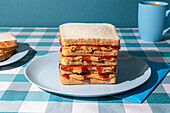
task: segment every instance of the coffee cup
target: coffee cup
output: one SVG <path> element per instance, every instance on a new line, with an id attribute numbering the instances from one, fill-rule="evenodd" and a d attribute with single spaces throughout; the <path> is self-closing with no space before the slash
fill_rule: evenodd
<path id="1" fill-rule="evenodd" d="M 170 27 L 166 28 L 167 21 L 168 15 L 170 12 L 170 8 L 168 11 L 168 3 L 164 2 L 152 1 L 142 1 L 144 2 L 139 2 L 138 7 L 138 21 L 139 33 L 142 40 L 150 42 L 157 42 L 163 39 L 161 38 L 166 34 L 169 29 L 170 31 Z"/>

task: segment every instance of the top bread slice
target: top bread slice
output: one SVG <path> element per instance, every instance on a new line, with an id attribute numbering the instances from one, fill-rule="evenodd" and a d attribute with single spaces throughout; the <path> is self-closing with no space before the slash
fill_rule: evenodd
<path id="1" fill-rule="evenodd" d="M 0 36 L 0 49 L 4 49 L 13 47 L 17 47 L 17 41 L 15 37 L 9 32 L 5 33 L 1 33 Z"/>
<path id="2" fill-rule="evenodd" d="M 61 39 L 61 44 L 64 45 L 106 45 L 119 46 L 120 43 L 120 39 L 116 32 L 115 28 L 116 27 L 111 24 L 105 23 L 68 23 L 64 24 L 59 26 L 59 27 Z"/>

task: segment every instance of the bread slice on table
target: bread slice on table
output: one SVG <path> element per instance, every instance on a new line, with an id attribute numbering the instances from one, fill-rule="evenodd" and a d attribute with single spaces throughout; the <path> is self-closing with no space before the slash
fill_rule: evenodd
<path id="1" fill-rule="evenodd" d="M 17 42 L 16 38 L 11 34 L 13 33 L 8 32 L 6 33 L 1 33 L 0 36 L 0 49 L 3 49 L 1 50 L 5 49 L 5 50 L 9 48 L 11 48 L 15 47 L 13 48 L 17 47 Z"/>
<path id="2" fill-rule="evenodd" d="M 65 24 L 59 26 L 59 27 L 61 39 L 61 44 L 65 46 L 66 45 L 106 45 L 119 46 L 120 42 L 120 39 L 116 32 L 115 28 L 116 27 L 110 24 L 104 23 L 67 23 Z"/>

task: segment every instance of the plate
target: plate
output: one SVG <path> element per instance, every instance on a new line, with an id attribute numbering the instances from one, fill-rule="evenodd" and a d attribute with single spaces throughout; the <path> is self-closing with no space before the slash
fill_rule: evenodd
<path id="1" fill-rule="evenodd" d="M 26 44 L 18 43 L 18 48 L 16 49 L 16 53 L 9 58 L 1 62 L 0 61 L 0 66 L 2 66 L 10 64 L 15 62 L 23 58 L 29 51 L 29 46 Z"/>
<path id="2" fill-rule="evenodd" d="M 149 79 L 149 78 L 151 74 L 151 70 L 147 63 L 146 63 L 138 58 L 128 55 L 119 53 L 121 54 L 118 57 L 118 62 L 119 60 L 118 67 L 118 72 L 116 84 L 101 84 L 77 85 L 64 85 L 60 83 L 59 78 L 58 60 L 60 60 L 60 56 L 59 52 L 55 52 L 57 53 L 52 53 L 41 57 L 36 59 L 26 66 L 25 71 L 25 75 L 28 80 L 32 83 L 36 85 L 40 88 L 46 91 L 53 93 L 67 96 L 82 97 L 95 97 L 112 95 L 124 92 L 130 90 L 139 86 Z"/>

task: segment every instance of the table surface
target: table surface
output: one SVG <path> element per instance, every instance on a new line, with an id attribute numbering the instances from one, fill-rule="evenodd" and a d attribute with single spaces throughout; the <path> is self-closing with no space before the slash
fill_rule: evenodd
<path id="1" fill-rule="evenodd" d="M 26 27 L 0 27 L 0 32 L 12 32 L 13 35 L 16 36 L 18 42 L 23 43 L 29 44 L 30 48 L 30 51 L 28 55 L 19 61 L 12 64 L 6 66 L 0 67 L 0 112 L 42 112 L 53 113 L 51 112 L 60 113 L 114 113 L 112 112 L 121 113 L 148 113 L 152 112 L 163 113 L 170 112 L 170 72 L 157 87 L 142 104 L 132 102 L 112 97 L 88 98 L 83 98 L 67 97 L 63 96 L 55 95 L 45 92 L 29 82 L 24 75 L 24 70 L 27 64 L 34 59 L 46 54 L 54 52 L 59 51 L 60 45 L 57 38 L 59 36 L 59 32 L 58 28 L 54 28 Z M 159 62 L 170 63 L 170 33 L 167 33 L 162 41 L 155 43 L 142 41 L 139 36 L 138 29 L 136 28 L 116 28 L 117 32 L 121 39 L 121 47 L 120 52 L 129 54 L 140 58 Z"/>

